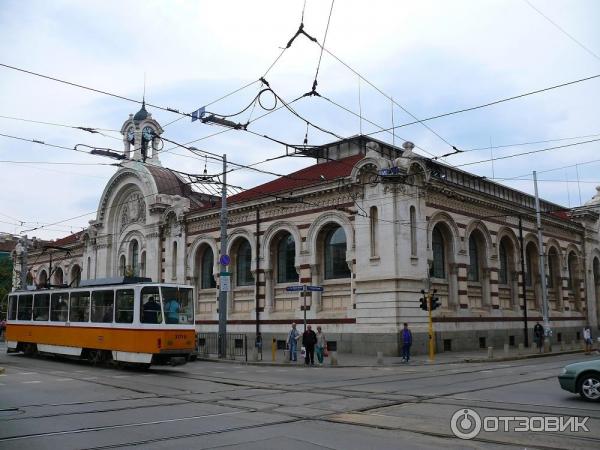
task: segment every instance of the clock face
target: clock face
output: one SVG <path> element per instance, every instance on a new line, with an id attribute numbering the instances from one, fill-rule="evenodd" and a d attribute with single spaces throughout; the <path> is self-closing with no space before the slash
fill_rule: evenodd
<path id="1" fill-rule="evenodd" d="M 154 137 L 154 132 L 152 128 L 148 126 L 145 126 L 142 131 L 142 135 L 144 140 L 149 141 L 153 139 Z"/>
<path id="2" fill-rule="evenodd" d="M 130 143 L 133 143 L 134 141 L 135 136 L 133 128 L 132 128 L 127 131 L 127 138 Z"/>

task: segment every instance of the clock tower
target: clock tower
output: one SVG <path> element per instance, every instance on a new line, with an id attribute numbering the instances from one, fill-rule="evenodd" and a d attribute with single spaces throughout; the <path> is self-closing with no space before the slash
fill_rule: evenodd
<path id="1" fill-rule="evenodd" d="M 123 136 L 124 150 L 124 154 L 127 159 L 141 161 L 156 165 L 161 165 L 158 155 L 164 144 L 160 136 L 164 131 L 160 125 L 145 108 L 145 98 L 140 109 L 136 114 L 130 114 L 129 118 L 123 125 L 120 132 Z"/>

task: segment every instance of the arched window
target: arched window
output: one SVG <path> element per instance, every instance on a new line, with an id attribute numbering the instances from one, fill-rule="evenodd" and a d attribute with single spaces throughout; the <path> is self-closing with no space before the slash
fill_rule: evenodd
<path id="1" fill-rule="evenodd" d="M 60 267 L 56 269 L 54 275 L 54 283 L 52 284 L 61 285 L 62 285 L 64 280 L 64 276 L 63 271 Z"/>
<path id="2" fill-rule="evenodd" d="M 476 236 L 472 233 L 469 238 L 469 256 L 468 281 L 479 281 L 479 272 L 480 268 L 479 259 L 479 250 L 477 241 Z"/>
<path id="3" fill-rule="evenodd" d="M 578 279 L 578 275 L 577 270 L 578 272 L 577 258 L 574 252 L 570 252 L 568 259 L 568 288 L 572 290 L 576 297 L 578 293 L 577 290 L 579 287 L 577 284 Z"/>
<path id="4" fill-rule="evenodd" d="M 504 241 L 501 241 L 499 249 L 499 260 L 500 265 L 499 272 L 499 284 L 505 285 L 508 284 L 509 277 L 508 276 L 508 259 L 506 246 Z"/>
<path id="5" fill-rule="evenodd" d="M 38 284 L 41 286 L 46 286 L 47 284 L 47 274 L 45 270 L 42 270 L 39 275 L 38 278 Z"/>
<path id="6" fill-rule="evenodd" d="M 416 219 L 416 210 L 414 206 L 410 206 L 410 227 L 411 249 L 411 256 L 417 256 L 417 252 Z"/>
<path id="7" fill-rule="evenodd" d="M 178 253 L 178 249 L 177 242 L 173 242 L 172 251 L 172 278 L 175 279 L 177 278 L 177 269 L 178 263 L 177 265 Z"/>
<path id="8" fill-rule="evenodd" d="M 298 282 L 298 275 L 295 266 L 295 243 L 291 234 L 287 234 L 280 239 L 277 245 L 277 282 L 281 283 Z"/>
<path id="9" fill-rule="evenodd" d="M 70 286 L 73 287 L 77 287 L 80 285 L 81 275 L 81 269 L 79 265 L 74 265 L 71 271 Z"/>
<path id="10" fill-rule="evenodd" d="M 434 278 L 439 278 L 441 279 L 446 278 L 445 263 L 445 245 L 444 238 L 438 226 L 433 228 L 432 237 L 432 245 L 433 261 L 430 272 L 430 276 Z"/>
<path id="11" fill-rule="evenodd" d="M 200 274 L 201 280 L 201 289 L 211 289 L 216 287 L 216 283 L 213 274 L 214 256 L 212 248 L 208 245 L 202 255 L 201 262 Z"/>
<path id="12" fill-rule="evenodd" d="M 338 225 L 327 232 L 324 243 L 325 247 L 324 252 L 325 278 L 326 279 L 349 278 L 351 274 L 346 261 L 346 253 L 347 247 L 345 231 Z"/>
<path id="13" fill-rule="evenodd" d="M 252 285 L 254 281 L 252 276 L 251 269 L 251 262 L 252 254 L 250 245 L 248 241 L 244 239 L 240 244 L 237 251 L 236 260 L 236 280 L 237 286 L 245 286 Z"/>
<path id="14" fill-rule="evenodd" d="M 131 244 L 131 253 L 130 257 L 131 263 L 131 267 L 134 276 L 139 276 L 139 245 L 137 241 L 138 240 L 133 240 Z"/>
<path id="15" fill-rule="evenodd" d="M 139 275 L 142 277 L 145 277 L 146 275 L 146 253 L 144 250 L 141 254 L 140 263 Z"/>
<path id="16" fill-rule="evenodd" d="M 527 247 L 526 255 L 526 259 L 525 263 L 526 267 L 525 282 L 527 287 L 531 287 L 533 283 L 533 271 L 532 273 L 533 268 L 531 254 L 529 247 Z"/>
<path id="17" fill-rule="evenodd" d="M 376 206 L 371 206 L 369 215 L 370 219 L 370 241 L 371 257 L 375 257 L 378 253 L 377 250 L 378 232 L 377 234 L 378 228 L 378 210 Z"/>
<path id="18" fill-rule="evenodd" d="M 121 276 L 125 276 L 126 266 L 126 259 L 125 255 L 121 255 L 120 259 L 119 268 L 119 275 Z"/>
<path id="19" fill-rule="evenodd" d="M 557 252 L 555 248 L 551 248 L 548 254 L 548 269 L 547 286 L 549 289 L 553 289 L 555 285 L 556 263 L 557 256 Z"/>

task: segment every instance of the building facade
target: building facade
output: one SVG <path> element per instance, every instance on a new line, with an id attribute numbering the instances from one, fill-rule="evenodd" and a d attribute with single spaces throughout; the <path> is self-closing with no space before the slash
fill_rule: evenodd
<path id="1" fill-rule="evenodd" d="M 420 308 L 421 290 L 435 289 L 442 306 L 433 312 L 437 350 L 459 350 L 523 342 L 523 291 L 527 299 L 529 330 L 542 316 L 542 287 L 533 197 L 469 173 L 414 154 L 408 141 L 401 149 L 362 135 L 309 150 L 316 164 L 228 198 L 228 230 L 227 253 L 231 258 L 232 290 L 228 294 L 228 332 L 261 333 L 265 341 L 284 339 L 292 321 L 320 324 L 331 342 L 343 352 L 399 354 L 402 324 L 408 321 L 415 339 L 415 351 L 426 351 L 428 314 Z M 131 274 L 149 277 L 154 280 L 193 284 L 195 288 L 198 331 L 217 331 L 218 316 L 220 225 L 220 200 L 195 191 L 179 175 L 161 165 L 155 145 L 163 130 L 144 107 L 122 125 L 125 160 L 101 193 L 97 215 L 86 231 L 53 243 L 70 249 L 66 259 L 56 255 L 50 272 L 49 255 L 30 249 L 31 277 L 40 286 L 49 281 L 77 284 L 77 277 L 85 279 Z M 600 193 L 583 208 L 569 210 L 541 200 L 544 256 L 550 321 L 554 333 L 553 342 L 576 340 L 585 324 L 598 328 L 600 269 Z M 323 292 L 287 292 L 286 287 L 301 284 L 323 286 Z M 520 219 L 522 223 L 524 273 L 521 269 Z"/>

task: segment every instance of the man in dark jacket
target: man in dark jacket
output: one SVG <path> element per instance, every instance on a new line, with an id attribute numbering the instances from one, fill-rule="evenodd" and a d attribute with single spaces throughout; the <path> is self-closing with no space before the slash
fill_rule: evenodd
<path id="1" fill-rule="evenodd" d="M 409 328 L 407 323 L 404 323 L 404 327 L 402 331 L 402 361 L 408 363 L 410 356 L 410 348 L 412 344 L 412 334 Z"/>
<path id="2" fill-rule="evenodd" d="M 304 332 L 302 338 L 302 344 L 305 348 L 306 352 L 305 359 L 305 364 L 308 365 L 314 366 L 314 356 L 315 346 L 317 342 L 317 338 L 316 333 L 312 330 L 311 325 L 308 325 L 306 330 Z"/>
<path id="3" fill-rule="evenodd" d="M 542 352 L 544 341 L 544 329 L 541 324 L 537 322 L 533 330 L 535 343 L 538 346 L 539 352 Z"/>

